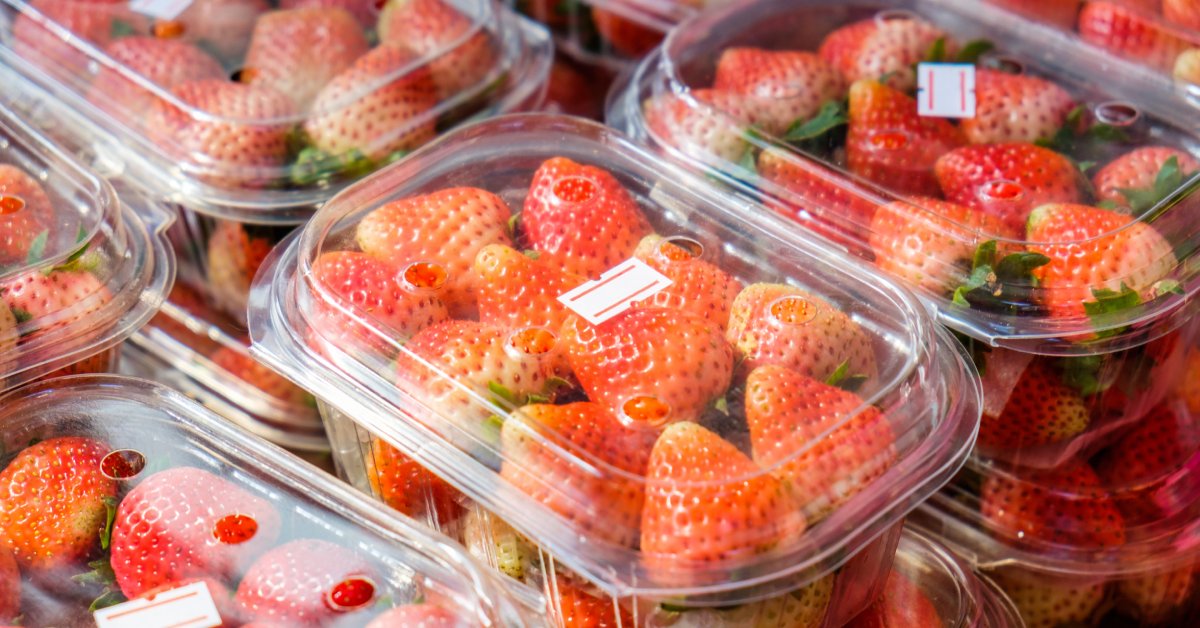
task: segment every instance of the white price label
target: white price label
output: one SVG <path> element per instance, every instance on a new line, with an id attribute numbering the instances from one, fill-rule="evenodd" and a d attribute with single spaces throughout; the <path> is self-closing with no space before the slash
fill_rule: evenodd
<path id="1" fill-rule="evenodd" d="M 130 7 L 133 11 L 159 19 L 166 20 L 173 20 L 186 10 L 192 2 L 192 0 L 130 0 Z"/>
<path id="2" fill-rule="evenodd" d="M 954 63 L 919 63 L 918 68 L 918 112 L 920 116 L 952 118 L 974 118 L 976 114 L 976 70 L 974 65 Z"/>
<path id="3" fill-rule="evenodd" d="M 96 611 L 94 615 L 98 628 L 210 628 L 222 625 L 222 620 L 206 584 L 201 581 L 159 593 L 151 599 L 137 599 Z"/>
<path id="4" fill-rule="evenodd" d="M 626 310 L 635 301 L 649 297 L 671 285 L 672 281 L 640 260 L 632 258 L 606 271 L 599 279 L 585 283 L 574 289 L 559 296 L 558 300 L 592 324 L 599 324 Z"/>

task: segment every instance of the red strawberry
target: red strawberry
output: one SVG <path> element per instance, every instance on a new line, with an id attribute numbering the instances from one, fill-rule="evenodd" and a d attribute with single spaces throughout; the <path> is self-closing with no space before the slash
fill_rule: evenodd
<path id="1" fill-rule="evenodd" d="M 111 563 L 117 583 L 125 595 L 131 598 L 167 583 L 195 577 L 215 578 L 228 583 L 276 538 L 280 524 L 279 514 L 269 502 L 210 472 L 190 467 L 177 467 L 151 475 L 132 489 L 120 503 L 113 526 Z"/>
<path id="2" fill-rule="evenodd" d="M 1000 219 L 1013 231 L 1018 232 L 1024 227 L 1028 214 L 1037 206 L 1052 202 L 1075 203 L 1083 201 L 1079 188 L 1079 171 L 1069 159 L 1052 150 L 1024 143 L 967 146 L 956 149 L 937 159 L 935 173 L 946 200 L 977 209 Z"/>
<path id="3" fill-rule="evenodd" d="M 850 247 L 860 247 L 877 205 L 870 193 L 852 180 L 817 162 L 808 160 L 780 147 L 770 147 L 760 153 L 758 160 L 759 187 L 783 202 L 784 208 L 780 212 L 804 224 L 824 237 Z"/>
<path id="4" fill-rule="evenodd" d="M 12 47 L 21 57 L 45 70 L 58 74 L 64 80 L 76 80 L 87 75 L 88 55 L 77 48 L 80 43 L 91 44 L 103 50 L 112 40 L 113 22 L 120 21 L 128 25 L 141 26 L 141 21 L 119 2 L 78 0 L 31 0 L 27 5 L 42 15 L 37 17 L 26 9 L 12 17 Z M 76 41 L 70 43 L 60 35 L 44 27 L 46 19 L 69 32 Z"/>
<path id="5" fill-rule="evenodd" d="M 25 264 L 32 244 L 48 227 L 54 220 L 53 208 L 48 196 L 38 182 L 19 168 L 6 164 L 0 164 L 0 267 Z"/>
<path id="6" fill-rule="evenodd" d="M 864 611 L 853 619 L 845 628 L 899 628 L 903 627 L 940 628 L 946 625 L 941 616 L 938 608 L 923 588 L 908 577 L 893 569 L 889 574 L 882 594 Z"/>
<path id="7" fill-rule="evenodd" d="M 1066 441 L 1084 432 L 1090 424 L 1089 408 L 1077 390 L 1064 383 L 1062 374 L 1046 360 L 1036 359 L 1025 368 L 1000 416 L 983 415 L 977 444 L 984 449 L 1016 449 Z"/>
<path id="8" fill-rule="evenodd" d="M 159 32 L 179 31 L 185 39 L 211 51 L 226 64 L 232 64 L 241 58 L 251 38 L 252 30 L 258 18 L 272 8 L 267 0 L 193 0 L 181 14 L 173 20 L 156 24 L 154 29 Z"/>
<path id="9" fill-rule="evenodd" d="M 1177 26 L 1196 31 L 1200 31 L 1200 3 L 1196 0 L 1162 0 L 1162 7 L 1163 15 L 1168 21 Z"/>
<path id="10" fill-rule="evenodd" d="M 746 381 L 746 417 L 755 462 L 768 469 L 789 487 L 811 522 L 822 518 L 878 478 L 890 467 L 896 456 L 893 446 L 895 438 L 887 418 L 876 408 L 867 404 L 855 394 L 779 366 L 769 365 L 752 370 Z"/>
<path id="11" fill-rule="evenodd" d="M 223 346 L 209 357 L 216 367 L 224 371 L 230 376 L 255 388 L 270 397 L 299 406 L 316 406 L 312 396 L 273 370 L 250 356 L 243 347 L 236 348 L 227 346 Z"/>
<path id="12" fill-rule="evenodd" d="M 377 28 L 380 39 L 384 44 L 405 48 L 423 57 L 433 57 L 428 66 L 440 99 L 447 100 L 469 89 L 479 89 L 479 84 L 496 66 L 497 51 L 489 31 L 444 0 L 387 0 L 379 17 Z"/>
<path id="13" fill-rule="evenodd" d="M 1173 75 L 1176 80 L 1194 85 L 1200 85 L 1200 48 L 1193 48 L 1179 55 L 1174 65 L 1173 71 Z"/>
<path id="14" fill-rule="evenodd" d="M 550 262 L 561 265 L 565 271 L 591 278 L 595 278 L 632 255 L 639 241 L 653 231 L 637 202 L 612 174 L 597 167 L 578 164 L 566 158 L 556 157 L 546 161 L 535 172 L 520 220 L 528 242 Z"/>
<path id="15" fill-rule="evenodd" d="M 850 86 L 849 125 L 846 148 L 848 166 L 852 172 L 897 193 L 935 196 L 940 191 L 932 170 L 939 156 L 965 143 L 961 131 L 944 119 L 919 116 L 915 100 L 903 93 L 874 81 L 859 81 Z"/>
<path id="16" fill-rule="evenodd" d="M 632 58 L 642 57 L 662 41 L 665 33 L 661 30 L 631 19 L 620 13 L 600 7 L 591 7 L 592 21 L 601 38 L 610 45 L 612 49 L 621 55 Z M 679 4 L 694 4 L 688 0 Z"/>
<path id="17" fill-rule="evenodd" d="M 375 583 L 380 583 L 372 565 L 354 551 L 329 542 L 311 539 L 299 539 L 276 547 L 261 555 L 247 571 L 237 590 L 236 599 L 243 612 L 259 621 L 281 622 L 301 626 L 321 626 L 374 606 L 380 594 Z"/>
<path id="18" fill-rule="evenodd" d="M 1180 187 L 1186 179 L 1200 170 L 1200 162 L 1186 152 L 1169 147 L 1153 146 L 1136 149 L 1117 158 L 1096 173 L 1092 181 L 1096 190 L 1098 201 L 1107 201 L 1119 207 L 1131 208 L 1136 213 L 1149 209 Z M 1172 158 L 1176 174 L 1164 173 L 1164 167 Z M 1162 174 L 1169 175 L 1160 180 Z"/>
<path id="19" fill-rule="evenodd" d="M 633 548 L 638 540 L 644 494 L 643 478 L 658 431 L 638 426 L 628 427 L 615 418 L 606 407 L 591 401 L 557 406 L 538 404 L 523 407 L 504 423 L 501 436 L 504 460 L 501 475 L 520 490 L 570 521 L 590 536 Z M 583 472 L 573 460 L 564 458 L 558 447 L 565 447 L 571 455 L 582 456 L 596 464 L 598 472 Z"/>
<path id="20" fill-rule="evenodd" d="M 1129 290 L 1142 299 L 1151 296 L 1156 283 L 1166 276 L 1177 263 L 1171 245 L 1151 226 L 1122 213 L 1081 205 L 1055 204 L 1038 207 L 1029 215 L 1027 235 L 1030 250 L 1048 257 L 1051 262 L 1033 270 L 1051 317 L 1062 318 L 1084 316 L 1088 310 L 1106 312 L 1125 305 L 1122 296 Z M 1109 297 L 1118 297 L 1114 305 Z"/>
<path id="21" fill-rule="evenodd" d="M 1082 0 L 993 0 L 994 4 L 1001 6 L 1031 18 L 1054 25 L 1066 30 L 1073 29 Z"/>
<path id="22" fill-rule="evenodd" d="M 368 624 L 365 628 L 465 628 L 470 622 L 460 619 L 454 614 L 432 603 L 425 602 L 395 607 L 379 615 Z"/>
<path id="23" fill-rule="evenodd" d="M 59 570 L 82 566 L 88 556 L 97 546 L 106 522 L 106 500 L 115 499 L 117 483 L 101 474 L 101 461 L 110 451 L 102 442 L 82 437 L 58 437 L 39 442 L 21 451 L 0 474 L 0 552 L 11 552 L 22 571 L 29 575 L 49 575 Z M 56 573 L 55 578 L 64 578 L 64 573 Z"/>
<path id="24" fill-rule="evenodd" d="M 604 98 L 606 89 L 596 90 L 597 85 L 606 85 L 611 83 L 613 78 L 609 70 L 603 66 L 583 64 L 557 56 L 553 61 L 547 83 L 546 104 L 546 112 L 577 116 L 595 120 L 603 120 Z"/>
<path id="25" fill-rule="evenodd" d="M 655 234 L 646 236 L 639 244 L 633 255 L 670 279 L 672 284 L 651 297 L 633 303 L 631 307 L 661 307 L 683 310 L 702 317 L 724 329 L 728 321 L 732 303 L 743 287 L 741 282 L 721 269 L 716 264 L 703 258 L 705 251 L 701 244 L 686 237 L 663 238 Z"/>
<path id="26" fill-rule="evenodd" d="M 106 52 L 115 62 L 140 76 L 142 81 L 167 91 L 185 82 L 207 79 L 224 79 L 225 72 L 219 63 L 205 52 L 186 42 L 141 36 L 119 38 L 107 47 Z M 102 65 L 86 96 L 90 102 L 134 126 L 142 124 L 144 117 L 160 97 L 114 68 Z"/>
<path id="27" fill-rule="evenodd" d="M 20 575 L 17 564 L 10 551 L 0 548 L 0 621 L 8 622 L 12 620 L 19 614 L 21 597 L 20 593 L 21 583 Z"/>
<path id="28" fill-rule="evenodd" d="M 771 134 L 784 134 L 793 123 L 806 121 L 814 116 L 826 102 L 843 99 L 846 86 L 839 71 L 813 53 L 797 51 L 774 51 L 757 48 L 734 47 L 725 49 L 718 60 L 713 89 L 738 93 L 745 96 L 759 126 Z"/>
<path id="29" fill-rule="evenodd" d="M 948 294 L 965 280 L 976 251 L 982 243 L 996 239 L 1019 239 L 1019 235 L 998 218 L 964 206 L 928 198 L 913 198 L 912 202 L 896 201 L 879 208 L 872 220 L 869 241 L 878 267 L 908 284 L 938 295 Z"/>
<path id="30" fill-rule="evenodd" d="M 370 29 L 375 26 L 380 12 L 379 3 L 375 0 L 281 0 L 279 4 L 281 9 L 296 9 L 322 7 L 327 8 L 340 8 L 350 13 L 358 22 L 362 29 Z"/>
<path id="31" fill-rule="evenodd" d="M 645 562 L 653 568 L 672 569 L 677 573 L 693 567 L 702 568 L 733 559 L 743 559 L 766 552 L 800 535 L 806 526 L 799 507 L 781 482 L 764 472 L 733 445 L 695 423 L 679 422 L 668 427 L 658 439 L 651 454 L 646 485 L 646 502 L 643 511 L 641 549 Z"/>
<path id="32" fill-rule="evenodd" d="M 1018 142 L 1032 143 L 1038 140 L 1051 138 L 1066 124 L 1068 116 L 1076 105 L 1070 94 L 1057 84 L 1044 79 L 983 68 L 978 68 L 976 76 L 976 117 L 962 120 L 960 127 L 968 142 L 975 144 Z"/>
<path id="33" fill-rule="evenodd" d="M 303 126 L 314 147 L 338 157 L 357 151 L 370 160 L 381 160 L 398 151 L 411 151 L 434 137 L 436 119 L 432 110 L 438 103 L 435 85 L 427 68 L 419 67 L 393 79 L 397 72 L 415 62 L 418 57 L 404 49 L 382 44 L 362 56 L 350 67 L 335 77 L 320 91 L 312 105 L 313 114 Z"/>
<path id="34" fill-rule="evenodd" d="M 26 335 L 36 333 L 42 334 L 68 327 L 87 318 L 113 299 L 111 292 L 95 275 L 83 270 L 64 270 L 32 271 L 0 283 L 0 297 L 8 306 L 19 322 L 31 321 L 32 329 L 25 331 Z"/>
<path id="35" fill-rule="evenodd" d="M 818 628 L 825 625 L 826 615 L 834 592 L 835 574 L 831 573 L 798 589 L 763 600 L 730 608 L 714 609 L 692 608 L 681 612 L 664 609 L 655 611 L 665 616 L 665 621 L 648 624 L 714 628 Z"/>
<path id="36" fill-rule="evenodd" d="M 1079 16 L 1078 31 L 1084 41 L 1105 49 L 1113 54 L 1146 64 L 1161 71 L 1171 71 L 1178 56 L 1193 46 L 1156 24 L 1154 16 L 1146 14 L 1117 2 L 1092 0 L 1086 3 Z"/>
<path id="37" fill-rule="evenodd" d="M 1173 394 L 1177 395 L 1184 403 L 1188 409 L 1193 415 L 1200 416 L 1200 348 L 1188 348 L 1185 360 L 1185 364 L 1182 376 L 1178 380 Z"/>
<path id="38" fill-rule="evenodd" d="M 734 346 L 743 360 L 739 368 L 746 373 L 762 365 L 775 364 L 821 380 L 828 378 L 845 362 L 849 376 L 876 377 L 876 362 L 871 337 L 846 314 L 821 297 L 792 286 L 760 283 L 745 288 L 734 301 L 726 337 Z"/>
<path id="39" fill-rule="evenodd" d="M 1184 618 L 1192 607 L 1191 602 L 1196 586 L 1196 576 L 1190 563 L 1173 569 L 1142 574 L 1121 579 L 1117 582 L 1117 608 L 1126 616 L 1136 621 L 1138 625 L 1181 625 L 1188 622 Z"/>
<path id="40" fill-rule="evenodd" d="M 599 592 L 594 594 L 586 590 L 584 586 L 557 573 L 552 582 L 553 588 L 547 598 L 549 606 L 548 613 L 562 628 L 619 628 L 636 625 L 630 612 L 613 599 Z"/>
<path id="41" fill-rule="evenodd" d="M 114 372 L 118 357 L 118 349 L 115 347 L 87 357 L 38 378 L 41 381 L 72 375 L 104 373 Z"/>
<path id="42" fill-rule="evenodd" d="M 446 275 L 444 291 L 441 296 L 453 316 L 467 318 L 474 314 L 480 289 L 473 266 L 481 250 L 489 244 L 513 245 L 507 225 L 511 212 L 503 200 L 490 192 L 477 188 L 462 187 L 445 189 L 393 201 L 371 212 L 357 226 L 357 242 L 364 252 L 402 268 L 418 262 L 431 262 L 441 265 Z"/>
<path id="43" fill-rule="evenodd" d="M 629 310 L 594 327 L 574 316 L 563 325 L 563 340 L 573 371 L 590 398 L 606 406 L 625 421 L 655 426 L 669 422 L 697 420 L 709 404 L 721 397 L 730 385 L 734 361 L 733 350 L 717 325 L 687 312 L 657 308 L 641 308 Z"/>
<path id="44" fill-rule="evenodd" d="M 218 220 L 207 242 L 206 277 L 209 295 L 218 308 L 238 320 L 244 320 L 246 316 L 250 286 L 259 268 L 274 246 L 272 240 L 257 234 L 253 235 L 246 224 L 230 220 Z"/>
<path id="45" fill-rule="evenodd" d="M 404 270 L 365 254 L 356 252 L 333 251 L 323 253 L 313 265 L 311 280 L 320 297 L 314 310 L 313 328 L 326 344 L 345 349 L 373 341 L 358 331 L 359 325 L 348 320 L 348 314 L 368 317 L 367 323 L 376 325 L 397 342 L 403 342 L 424 328 L 448 319 L 446 308 L 436 294 L 441 284 L 430 281 L 419 265 Z M 367 352 L 381 355 L 389 352 L 388 347 L 372 345 Z"/>
<path id="46" fill-rule="evenodd" d="M 1017 607 L 1023 620 L 1029 628 L 1051 628 L 1076 624 L 1091 625 L 1106 596 L 1105 580 L 1101 578 L 1082 580 L 1065 578 L 1060 574 L 1034 572 L 1013 567 L 992 573 L 992 576 Z"/>
<path id="47" fill-rule="evenodd" d="M 1033 548 L 1068 545 L 1076 549 L 1105 549 L 1122 545 L 1126 538 L 1124 520 L 1094 471 L 1086 462 L 1071 459 L 1054 469 L 1042 470 L 996 471 L 984 478 L 980 495 L 981 514 L 992 534 L 1011 544 Z"/>
<path id="48" fill-rule="evenodd" d="M 450 485 L 382 439 L 372 437 L 371 452 L 368 460 L 367 478 L 374 492 L 386 505 L 410 517 L 427 519 L 443 528 L 456 520 L 463 514 L 462 495 Z"/>
<path id="49" fill-rule="evenodd" d="M 1190 415 L 1176 411 L 1172 405 L 1162 404 L 1152 409 L 1131 430 L 1095 459 L 1094 464 L 1098 474 L 1118 497 L 1117 504 L 1129 522 L 1150 522 L 1174 516 L 1186 506 L 1175 501 L 1183 497 L 1161 488 L 1200 450 L 1200 436 L 1195 419 Z"/>
<path id="50" fill-rule="evenodd" d="M 669 93 L 654 96 L 644 104 L 644 116 L 647 129 L 657 142 L 681 152 L 685 155 L 717 167 L 728 167 L 739 163 L 751 148 L 744 130 L 755 117 L 745 97 L 735 93 L 710 89 L 696 89 L 689 92 L 687 96 Z"/>
<path id="51" fill-rule="evenodd" d="M 571 313 L 556 297 L 584 283 L 585 278 L 565 272 L 534 255 L 528 255 L 502 244 L 492 244 L 481 249 L 475 259 L 474 270 L 479 288 L 476 292 L 480 318 L 482 322 L 513 328 L 541 327 L 557 334 L 563 323 Z"/>
<path id="52" fill-rule="evenodd" d="M 265 87 L 290 97 L 296 111 L 307 111 L 324 86 L 354 63 L 369 47 L 360 25 L 349 13 L 339 8 L 314 7 L 270 12 L 257 20 L 239 78 L 243 83 Z"/>
<path id="53" fill-rule="evenodd" d="M 943 40 L 946 53 L 952 57 L 957 51 L 957 43 L 938 27 L 919 18 L 899 14 L 892 16 L 881 15 L 845 26 L 829 34 L 820 46 L 819 53 L 822 58 L 842 73 L 848 84 L 865 79 L 873 81 L 889 76 L 887 84 L 898 90 L 907 91 L 916 87 L 915 65 L 925 59 L 938 40 Z"/>
<path id="54" fill-rule="evenodd" d="M 165 100 L 157 100 L 148 120 L 148 134 L 165 149 L 180 157 L 203 178 L 215 185 L 232 186 L 262 185 L 276 175 L 271 170 L 282 165 L 287 149 L 288 123 L 282 121 L 293 115 L 294 110 L 288 98 L 269 89 L 210 79 L 183 83 L 171 90 L 180 101 L 206 115 L 181 109 Z"/>

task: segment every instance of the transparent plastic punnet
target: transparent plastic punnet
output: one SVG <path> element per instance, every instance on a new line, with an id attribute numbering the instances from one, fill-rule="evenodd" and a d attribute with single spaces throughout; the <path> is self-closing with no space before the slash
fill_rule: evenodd
<path id="1" fill-rule="evenodd" d="M 511 116 L 467 127 L 338 196 L 288 246 L 269 257 L 252 290 L 251 334 L 256 355 L 503 518 L 574 571 L 617 597 L 641 595 L 700 604 L 739 603 L 786 591 L 829 573 L 894 524 L 961 464 L 975 433 L 979 388 L 959 350 L 906 292 L 828 247 L 793 235 L 771 215 L 753 211 L 596 124 L 550 116 Z M 606 321 L 589 323 L 557 300 L 569 290 L 591 293 L 601 284 L 632 292 L 595 312 Z M 644 280 L 654 274 L 674 279 L 654 297 L 639 300 L 641 283 L 591 280 L 624 272 Z"/>
<path id="2" fill-rule="evenodd" d="M 109 183 L 74 160 L 68 150 L 25 125 L 9 107 L 0 104 L 0 392 L 51 374 L 103 372 L 116 368 L 116 347 L 154 314 L 174 278 L 174 261 L 162 232 L 169 222 L 166 212 L 146 199 L 131 193 L 120 198 Z"/>
<path id="3" fill-rule="evenodd" d="M 6 33 L 0 56 L 115 138 L 114 149 L 143 182 L 190 210 L 252 223 L 299 223 L 344 184 L 414 149 L 446 129 L 467 119 L 538 107 L 542 99 L 552 46 L 544 29 L 486 0 L 395 0 L 380 7 L 374 1 L 331 3 L 289 0 L 276 9 L 264 0 L 193 0 L 177 15 L 162 14 L 159 7 L 140 13 L 126 3 L 6 0 L 0 7 Z"/>
<path id="4" fill-rule="evenodd" d="M 608 121 L 639 139 L 753 197 L 917 289 L 968 345 L 984 379 L 984 417 L 978 444 L 985 455 L 1042 468 L 1097 451 L 1159 402 L 1181 374 L 1186 348 L 1195 342 L 1196 277 L 1200 172 L 1192 109 L 1174 92 L 1094 51 L 1051 36 L 1016 16 L 985 4 L 916 0 L 849 2 L 755 2 L 707 14 L 685 23 L 609 98 Z M 927 59 L 964 63 L 947 68 L 974 76 L 975 117 L 957 120 L 919 114 L 931 88 L 921 91 L 915 65 Z M 962 84 L 954 74 L 933 84 L 954 89 Z"/>
<path id="5" fill-rule="evenodd" d="M 541 626 L 539 612 L 482 569 L 452 542 L 409 520 L 394 516 L 286 453 L 239 430 L 174 391 L 140 380 L 107 376 L 62 378 L 8 394 L 0 405 L 5 429 L 0 522 L 5 532 L 0 554 L 5 586 L 0 588 L 0 617 L 9 622 L 19 613 L 29 625 L 78 625 L 91 620 L 90 602 L 101 608 L 133 597 L 166 599 L 168 590 L 203 581 L 226 626 L 255 621 L 317 626 L 345 625 L 410 626 L 436 620 L 447 626 Z"/>

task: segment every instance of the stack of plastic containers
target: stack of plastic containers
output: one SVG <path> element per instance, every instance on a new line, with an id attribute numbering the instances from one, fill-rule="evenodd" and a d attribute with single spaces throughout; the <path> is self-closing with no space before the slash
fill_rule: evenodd
<path id="1" fill-rule="evenodd" d="M 786 224 L 645 153 L 611 130 L 582 121 L 550 116 L 512 116 L 464 128 L 340 194 L 265 264 L 252 292 L 251 329 L 255 354 L 319 397 L 342 475 L 385 500 L 425 467 L 541 548 L 532 559 L 505 569 L 545 588 L 559 614 L 602 612 L 625 626 L 685 622 L 694 608 L 736 609 L 729 621 L 769 624 L 781 615 L 839 626 L 868 606 L 887 579 L 903 517 L 961 466 L 977 429 L 979 387 L 957 343 L 930 321 L 917 302 L 873 270 L 803 236 L 787 235 Z M 516 534 L 479 523 L 485 545 L 506 566 Z"/>
<path id="2" fill-rule="evenodd" d="M 111 185 L 76 161 L 67 149 L 20 121 L 12 110 L 0 103 L 0 391 L 58 374 L 106 372 L 116 369 L 118 346 L 154 314 L 174 278 L 174 261 L 163 231 L 169 223 L 168 213 L 143 197 L 124 193 L 120 198 Z"/>
<path id="3" fill-rule="evenodd" d="M 448 539 L 389 513 L 269 444 L 251 438 L 175 392 L 144 382 L 108 376 L 86 376 L 59 380 L 26 388 L 0 399 L 0 420 L 5 425 L 0 475 L 0 621 L 41 626 L 85 625 L 103 619 L 106 625 L 247 625 L 411 627 L 418 626 L 543 626 L 539 597 L 485 572 Z"/>
<path id="4" fill-rule="evenodd" d="M 1079 622 L 1117 614 L 1147 625 L 1181 620 L 1200 597 L 1189 567 L 1199 556 L 1192 540 L 1200 494 L 1193 489 L 1190 414 L 1177 408 L 1196 376 L 1196 250 L 1200 240 L 1200 165 L 1194 108 L 1161 81 L 1063 38 L 1050 38 L 1022 18 L 986 5 L 901 0 L 893 2 L 761 2 L 703 16 L 681 26 L 610 101 L 609 118 L 642 139 L 756 198 L 914 287 L 968 346 L 982 375 L 984 403 L 978 447 L 966 471 L 927 509 L 936 531 L 982 568 L 1012 567 L 1014 573 L 996 575 L 1034 626 Z M 951 91 L 950 114 L 937 113 L 938 85 Z M 917 66 L 937 61 L 961 65 Z"/>

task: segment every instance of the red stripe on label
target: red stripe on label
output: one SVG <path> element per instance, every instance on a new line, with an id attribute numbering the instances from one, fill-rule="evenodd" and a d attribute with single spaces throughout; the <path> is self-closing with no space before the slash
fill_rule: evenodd
<path id="1" fill-rule="evenodd" d="M 935 106 L 934 94 L 935 72 L 931 69 L 928 75 L 928 105 L 931 111 Z"/>
<path id="2" fill-rule="evenodd" d="M 655 287 L 659 283 L 656 281 L 652 281 L 651 283 L 645 286 L 598 312 L 596 312 L 595 317 L 600 318 L 606 313 L 632 300 L 641 294 Z"/>
<path id="3" fill-rule="evenodd" d="M 570 298 L 570 301 L 574 302 L 582 298 L 634 269 L 634 266 L 630 265 L 624 269 L 608 278 L 598 283 L 585 291 Z"/>
<path id="4" fill-rule="evenodd" d="M 965 114 L 967 108 L 966 76 L 966 71 L 960 73 L 960 87 L 961 109 Z"/>
<path id="5" fill-rule="evenodd" d="M 201 615 L 178 623 L 172 624 L 165 628 L 181 628 L 202 620 L 206 619 L 207 616 Z"/>
<path id="6" fill-rule="evenodd" d="M 139 608 L 128 610 L 108 616 L 110 620 L 130 615 L 153 608 L 198 595 L 198 593 L 193 591 L 180 596 L 162 599 Z"/>

